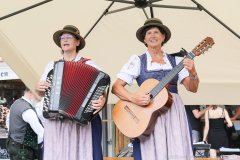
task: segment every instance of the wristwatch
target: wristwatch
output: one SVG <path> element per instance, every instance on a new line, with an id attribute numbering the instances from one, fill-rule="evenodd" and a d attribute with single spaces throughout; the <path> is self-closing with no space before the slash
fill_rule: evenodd
<path id="1" fill-rule="evenodd" d="M 198 75 L 196 73 L 194 76 L 190 75 L 190 79 L 195 80 L 199 79 L 198 78 Z"/>

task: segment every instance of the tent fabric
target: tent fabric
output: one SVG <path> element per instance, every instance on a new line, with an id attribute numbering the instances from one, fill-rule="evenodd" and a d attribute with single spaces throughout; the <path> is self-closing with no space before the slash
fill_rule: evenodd
<path id="1" fill-rule="evenodd" d="M 200 80 L 199 91 L 195 94 L 187 92 L 181 86 L 179 90 L 185 104 L 240 104 L 239 92 L 240 88 L 240 67 L 239 63 L 240 55 L 240 39 L 234 35 L 205 12 L 204 11 L 179 9 L 159 8 L 153 7 L 154 17 L 159 18 L 171 29 L 172 36 L 169 42 L 164 46 L 164 50 L 170 53 L 174 53 L 183 48 L 190 52 L 202 39 L 208 36 L 212 37 L 216 44 L 204 55 L 195 58 L 196 66 Z M 0 55 L 4 60 L 22 80 L 26 84 L 33 89 L 48 61 L 59 59 L 61 56 L 60 50 L 54 43 L 52 39 L 53 33 L 69 23 L 79 27 L 81 34 L 85 35 L 110 4 L 111 2 L 103 0 L 93 1 L 65 0 L 56 0 L 0 21 Z M 146 19 L 144 12 L 138 8 L 131 9 L 111 14 L 106 14 L 93 29 L 86 39 L 86 47 L 79 52 L 84 56 L 93 59 L 106 72 L 111 76 L 112 82 L 114 82 L 117 73 L 132 54 L 142 54 L 146 49 L 144 45 L 138 41 L 135 35 L 138 28 L 143 24 Z M 240 25 L 238 9 L 240 2 L 239 0 L 222 1 L 214 0 L 196 0 L 202 5 L 238 34 L 240 34 Z M 27 0 L 17 1 L 9 0 L 0 2 L 1 8 L 0 13 L 0 17 L 42 1 L 37 0 Z M 154 3 L 156 4 L 186 6 L 195 7 L 196 5 L 190 0 L 165 0 Z M 109 10 L 117 9 L 129 6 L 129 4 L 123 4 L 115 2 Z M 119 99 L 110 93 L 109 103 L 114 104 Z M 136 84 L 131 87 L 134 92 L 137 90 Z M 150 17 L 149 9 L 147 6 L 146 11 Z"/>

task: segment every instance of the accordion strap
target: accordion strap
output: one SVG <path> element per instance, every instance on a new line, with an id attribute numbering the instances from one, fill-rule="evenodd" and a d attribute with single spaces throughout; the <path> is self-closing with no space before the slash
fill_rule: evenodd
<path id="1" fill-rule="evenodd" d="M 84 63 L 89 60 L 91 60 L 83 57 L 80 57 L 82 58 L 78 61 L 76 62 Z"/>
<path id="2" fill-rule="evenodd" d="M 77 62 L 84 63 L 89 60 L 90 60 L 90 59 L 82 57 L 81 58 L 81 59 L 75 62 Z M 64 61 L 64 59 L 59 59 L 61 60 L 55 61 L 55 63 L 59 61 Z M 74 61 L 73 59 L 72 61 Z"/>

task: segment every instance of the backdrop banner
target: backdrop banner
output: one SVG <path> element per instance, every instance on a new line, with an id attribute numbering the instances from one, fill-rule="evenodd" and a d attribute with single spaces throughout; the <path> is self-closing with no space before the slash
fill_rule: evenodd
<path id="1" fill-rule="evenodd" d="M 2 62 L 0 62 L 0 80 L 6 80 L 19 79 L 17 75 L 15 73 L 6 63 Z"/>

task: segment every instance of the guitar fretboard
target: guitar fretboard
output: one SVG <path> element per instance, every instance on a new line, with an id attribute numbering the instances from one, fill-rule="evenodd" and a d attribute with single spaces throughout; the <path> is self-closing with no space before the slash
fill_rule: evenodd
<path id="1" fill-rule="evenodd" d="M 168 83 L 184 68 L 183 61 L 183 59 L 179 64 L 174 67 L 162 80 L 150 91 L 151 98 L 154 98 Z M 195 57 L 194 53 L 190 52 L 188 52 L 186 57 L 192 59 Z"/>

